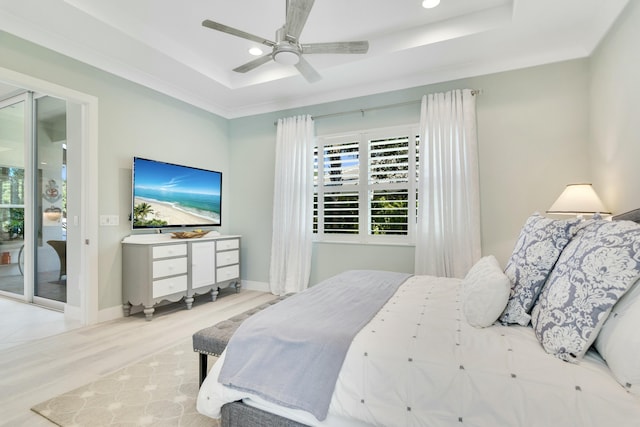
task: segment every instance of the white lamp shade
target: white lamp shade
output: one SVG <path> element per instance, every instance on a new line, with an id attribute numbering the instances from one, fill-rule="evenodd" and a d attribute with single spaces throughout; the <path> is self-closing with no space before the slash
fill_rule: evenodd
<path id="1" fill-rule="evenodd" d="M 599 213 L 604 214 L 610 214 L 596 193 L 591 184 L 569 184 L 549 209 L 546 213 L 557 214 L 565 214 L 574 215 Z"/>

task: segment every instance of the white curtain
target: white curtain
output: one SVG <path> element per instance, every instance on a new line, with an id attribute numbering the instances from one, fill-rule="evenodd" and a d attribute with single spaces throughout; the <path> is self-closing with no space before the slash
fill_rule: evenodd
<path id="1" fill-rule="evenodd" d="M 479 185 L 475 97 L 470 90 L 466 89 L 423 96 L 421 111 L 417 241 L 415 255 L 415 273 L 449 277 L 463 277 L 481 255 Z"/>
<path id="2" fill-rule="evenodd" d="M 272 243 L 270 269 L 270 289 L 273 294 L 280 295 L 303 290 L 307 288 L 310 274 L 313 212 L 313 151 L 314 125 L 311 116 L 297 116 L 278 120 L 277 131 L 274 190 Z"/>

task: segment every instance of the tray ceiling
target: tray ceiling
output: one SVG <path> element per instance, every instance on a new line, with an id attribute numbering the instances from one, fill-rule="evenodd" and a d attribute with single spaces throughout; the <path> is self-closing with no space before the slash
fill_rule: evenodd
<path id="1" fill-rule="evenodd" d="M 206 18 L 272 40 L 285 19 L 285 0 L 192 0 L 185 2 L 170 0 L 32 0 L 0 1 L 0 28 L 7 32 L 227 118 L 233 118 L 383 92 L 553 62 L 589 56 L 629 0 L 445 0 L 435 9 L 422 9 L 420 0 L 316 0 L 300 38 L 302 43 L 311 43 L 368 39 L 370 47 L 366 55 L 317 54 L 304 56 L 323 77 L 317 83 L 308 83 L 293 67 L 270 62 L 242 75 L 231 70 L 253 59 L 247 51 L 257 43 L 203 27 L 201 22 Z"/>

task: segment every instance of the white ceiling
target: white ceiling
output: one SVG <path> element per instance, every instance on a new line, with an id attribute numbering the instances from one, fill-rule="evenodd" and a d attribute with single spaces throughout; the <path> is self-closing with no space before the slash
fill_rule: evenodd
<path id="1" fill-rule="evenodd" d="M 293 66 L 283 66 L 272 61 L 246 74 L 234 73 L 232 69 L 253 59 L 247 52 L 256 43 L 203 27 L 201 21 L 208 19 L 275 41 L 275 31 L 285 23 L 285 0 L 0 0 L 0 29 L 227 118 L 232 118 L 332 101 L 587 56 L 592 52 L 629 0 L 443 0 L 436 9 L 423 9 L 419 0 L 317 0 L 300 37 L 302 43 L 368 40 L 371 47 L 366 55 L 304 55 L 323 77 L 318 83 L 308 83 Z"/>

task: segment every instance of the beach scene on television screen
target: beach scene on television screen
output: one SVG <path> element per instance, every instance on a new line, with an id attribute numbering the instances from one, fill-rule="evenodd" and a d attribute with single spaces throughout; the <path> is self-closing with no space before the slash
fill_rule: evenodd
<path id="1" fill-rule="evenodd" d="M 134 228 L 149 227 L 162 227 L 200 225 L 220 225 L 221 202 L 220 204 L 221 178 L 221 173 L 165 163 L 137 159 L 134 172 L 133 205 L 133 224 Z"/>

